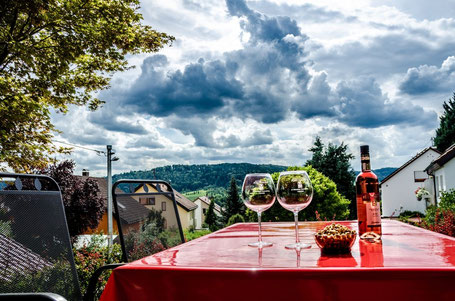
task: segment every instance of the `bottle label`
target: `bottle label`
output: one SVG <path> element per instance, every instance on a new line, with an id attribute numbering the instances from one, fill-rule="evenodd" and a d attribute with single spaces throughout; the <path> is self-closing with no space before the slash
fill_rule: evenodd
<path id="1" fill-rule="evenodd" d="M 380 204 L 377 200 L 377 199 L 376 195 L 375 197 L 371 197 L 371 201 L 366 203 L 367 226 L 372 227 L 376 227 L 381 225 Z"/>

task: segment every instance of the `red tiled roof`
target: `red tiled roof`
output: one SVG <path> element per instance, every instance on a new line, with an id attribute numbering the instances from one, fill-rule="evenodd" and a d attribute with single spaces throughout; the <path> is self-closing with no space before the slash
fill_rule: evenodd
<path id="1" fill-rule="evenodd" d="M 120 217 L 125 223 L 129 224 L 133 224 L 146 219 L 150 211 L 150 210 L 130 196 L 120 196 L 124 192 L 120 189 L 116 187 L 117 202 L 119 209 L 119 213 Z M 107 201 L 107 179 L 100 177 L 77 176 L 83 180 L 90 179 L 97 181 L 99 189 L 99 196 L 102 197 L 106 205 Z"/>
<path id="2" fill-rule="evenodd" d="M 46 267 L 52 266 L 52 263 L 48 261 L 30 249 L 0 233 L 0 280 L 10 280 L 16 274 L 22 274 L 29 273 L 32 271 L 38 271 Z"/>

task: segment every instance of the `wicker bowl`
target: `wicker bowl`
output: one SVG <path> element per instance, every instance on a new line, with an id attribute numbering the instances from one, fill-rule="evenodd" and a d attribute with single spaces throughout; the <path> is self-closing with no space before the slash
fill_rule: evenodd
<path id="1" fill-rule="evenodd" d="M 332 224 L 328 226 L 314 234 L 316 243 L 321 249 L 323 253 L 330 254 L 341 254 L 350 253 L 352 245 L 353 245 L 356 239 L 357 235 L 356 231 L 344 226 L 337 224 Z"/>

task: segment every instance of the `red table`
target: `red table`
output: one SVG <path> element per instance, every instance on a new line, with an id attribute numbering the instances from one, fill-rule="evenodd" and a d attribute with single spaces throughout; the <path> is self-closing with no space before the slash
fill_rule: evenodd
<path id="1" fill-rule="evenodd" d="M 327 222 L 300 222 L 300 236 L 303 241 L 312 243 L 312 248 L 300 251 L 300 260 L 296 250 L 287 250 L 283 246 L 294 241 L 294 223 L 263 223 L 263 240 L 275 243 L 272 247 L 260 250 L 247 246 L 249 242 L 257 240 L 257 224 L 251 223 L 236 224 L 211 234 L 123 266 L 114 270 L 100 300 L 292 300 L 360 300 L 364 301 L 379 300 L 424 300 L 428 301 L 445 300 L 455 300 L 455 238 L 450 237 L 408 225 L 397 221 L 383 220 L 383 244 L 372 244 L 357 240 L 352 249 L 351 254 L 342 256 L 323 256 L 314 241 L 313 233 L 328 224 Z M 357 222 L 345 221 L 341 223 L 357 230 Z"/>

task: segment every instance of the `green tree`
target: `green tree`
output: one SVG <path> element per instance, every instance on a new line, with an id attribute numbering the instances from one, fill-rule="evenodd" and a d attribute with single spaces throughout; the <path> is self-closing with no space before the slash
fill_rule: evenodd
<path id="1" fill-rule="evenodd" d="M 326 148 L 320 138 L 317 136 L 313 147 L 309 149 L 313 154 L 312 159 L 308 160 L 305 165 L 310 165 L 335 182 L 338 192 L 349 200 L 350 200 L 349 211 L 350 209 L 350 219 L 356 219 L 355 187 L 354 185 L 355 179 L 355 173 L 350 164 L 350 160 L 355 158 L 352 154 L 348 152 L 347 145 L 343 143 L 339 146 L 329 143 Z"/>
<path id="2" fill-rule="evenodd" d="M 216 230 L 218 226 L 217 221 L 217 217 L 214 210 L 215 204 L 216 203 L 212 200 L 210 204 L 205 218 L 205 223 L 210 227 L 208 228 L 212 231 L 214 231 Z"/>
<path id="3" fill-rule="evenodd" d="M 235 177 L 231 177 L 230 186 L 228 192 L 228 196 L 226 201 L 225 210 L 223 210 L 223 213 L 224 223 L 227 223 L 230 217 L 236 214 L 243 214 L 244 208 L 243 204 L 240 200 L 239 198 L 239 194 L 237 186 Z"/>
<path id="4" fill-rule="evenodd" d="M 440 151 L 443 152 L 450 146 L 455 143 L 455 92 L 450 100 L 449 98 L 448 102 L 444 101 L 443 105 L 444 113 L 439 117 L 440 121 L 439 128 L 436 129 L 436 135 L 433 139 L 434 146 Z"/>
<path id="5" fill-rule="evenodd" d="M 316 210 L 321 218 L 329 220 L 335 219 L 340 220 L 347 219 L 349 216 L 349 201 L 337 191 L 337 186 L 333 181 L 311 166 L 299 167 L 298 165 L 293 167 L 289 167 L 288 170 L 305 170 L 309 175 L 313 188 L 313 199 L 309 206 L 299 213 L 299 220 L 316 220 Z M 293 213 L 283 208 L 277 201 L 271 208 L 263 213 L 262 220 L 275 222 L 278 221 L 294 221 Z M 249 221 L 257 220 L 256 219 L 250 210 L 247 214 Z M 279 173 L 273 173 L 272 178 L 276 184 L 278 180 Z"/>
<path id="6" fill-rule="evenodd" d="M 173 41 L 173 37 L 156 31 L 149 26 L 141 24 L 142 17 L 139 13 L 139 0 L 29 0 L 25 1 L 3 0 L 0 4 L 0 117 L 0 162 L 6 163 L 16 171 L 30 171 L 34 168 L 44 168 L 52 159 L 53 154 L 69 150 L 54 146 L 51 140 L 57 131 L 50 119 L 51 109 L 64 114 L 70 105 L 86 106 L 95 111 L 103 102 L 95 97 L 95 92 L 108 88 L 111 76 L 115 72 L 129 69 L 125 55 L 146 52 L 155 52 Z"/>

